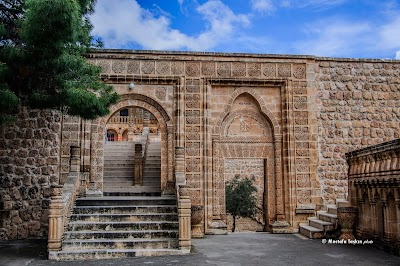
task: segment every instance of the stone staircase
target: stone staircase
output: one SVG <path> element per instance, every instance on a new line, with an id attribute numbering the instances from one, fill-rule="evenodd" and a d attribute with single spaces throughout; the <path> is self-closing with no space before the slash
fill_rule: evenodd
<path id="1" fill-rule="evenodd" d="M 159 196 L 161 193 L 160 185 L 161 173 L 161 142 L 153 142 L 149 143 L 147 153 L 145 160 L 143 176 L 143 185 L 141 186 L 134 184 L 134 164 L 135 142 L 129 142 L 122 141 L 118 142 L 107 142 L 104 149 L 104 161 L 103 192 L 103 196 L 131 196 L 144 195 Z"/>
<path id="2" fill-rule="evenodd" d="M 64 239 L 61 251 L 49 253 L 49 258 L 55 260 L 76 260 L 122 258 L 140 256 L 174 255 L 183 254 L 178 248 L 178 227 L 177 202 L 175 196 L 163 196 L 153 197 L 147 196 L 125 197 L 113 197 L 105 196 L 103 197 L 85 197 L 77 200 L 64 235 Z"/>
<path id="3" fill-rule="evenodd" d="M 337 207 L 344 207 L 349 206 L 349 202 L 342 199 L 338 199 L 335 204 L 330 205 L 326 205 L 326 211 L 317 211 L 317 216 L 308 218 L 308 224 L 300 224 L 299 229 L 299 233 L 309 238 L 314 239 L 318 239 L 328 237 L 335 237 L 337 232 L 338 227 L 337 216 Z"/>

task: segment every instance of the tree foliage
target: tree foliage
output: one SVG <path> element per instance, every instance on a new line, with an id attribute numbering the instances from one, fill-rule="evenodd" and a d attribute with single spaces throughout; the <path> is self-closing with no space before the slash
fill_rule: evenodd
<path id="1" fill-rule="evenodd" d="M 226 183 L 225 191 L 226 197 L 226 211 L 233 216 L 233 232 L 235 231 L 236 225 L 236 216 L 245 217 L 251 217 L 255 214 L 257 205 L 257 196 L 256 194 L 257 190 L 253 183 L 252 179 L 245 178 L 241 178 L 238 174 L 233 179 L 227 182 Z"/>
<path id="2" fill-rule="evenodd" d="M 109 106 L 118 100 L 118 96 L 111 87 L 101 82 L 100 77 L 100 68 L 87 62 L 84 55 L 89 49 L 100 45 L 90 34 L 92 27 L 88 17 L 93 11 L 95 0 L 3 0 L 0 4 L 0 96 L 0 123 L 10 120 L 10 114 L 13 108 L 21 104 L 40 109 L 46 108 L 57 109 L 71 115 L 76 115 L 86 119 L 93 119 L 107 114 Z"/>

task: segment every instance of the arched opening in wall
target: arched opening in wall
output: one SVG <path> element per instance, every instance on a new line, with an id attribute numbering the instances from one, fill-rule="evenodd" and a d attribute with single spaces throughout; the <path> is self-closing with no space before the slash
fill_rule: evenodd
<path id="1" fill-rule="evenodd" d="M 128 106 L 118 110 L 111 115 L 106 124 L 107 134 L 106 142 L 104 148 L 103 194 L 111 196 L 150 195 L 159 195 L 161 192 L 161 147 L 160 128 L 159 123 L 155 116 L 148 110 L 144 108 L 135 106 Z M 111 130 L 114 134 L 113 141 L 108 137 Z"/>
<path id="2" fill-rule="evenodd" d="M 214 159 L 214 165 L 219 164 L 216 174 L 218 179 L 223 181 L 219 183 L 225 184 L 236 176 L 243 178 L 252 178 L 257 191 L 257 211 L 252 218 L 242 218 L 236 221 L 236 231 L 264 231 L 268 229 L 269 220 L 274 218 L 275 204 L 273 186 L 275 178 L 275 156 L 273 138 L 273 129 L 270 122 L 264 113 L 260 110 L 260 106 L 258 102 L 253 96 L 248 93 L 242 93 L 233 101 L 230 111 L 224 118 L 221 124 L 220 138 L 215 148 L 218 150 L 218 155 Z M 222 209 L 221 219 L 225 220 L 228 226 L 228 230 L 232 230 L 233 224 L 233 219 L 231 215 L 225 214 L 226 205 L 225 198 L 225 186 L 221 188 L 223 193 L 219 198 Z M 221 194 L 216 191 L 216 195 Z"/>
<path id="3" fill-rule="evenodd" d="M 396 204 L 394 194 L 390 193 L 387 198 L 387 215 L 388 213 L 387 221 L 387 225 L 388 225 L 386 229 L 385 236 L 393 243 L 397 243 L 397 242 L 400 238 L 397 229 L 398 225 L 400 222 L 397 217 L 396 208 Z"/>
<path id="4" fill-rule="evenodd" d="M 118 137 L 117 131 L 113 129 L 107 129 L 106 137 L 106 141 L 110 141 L 112 142 L 117 141 Z"/>

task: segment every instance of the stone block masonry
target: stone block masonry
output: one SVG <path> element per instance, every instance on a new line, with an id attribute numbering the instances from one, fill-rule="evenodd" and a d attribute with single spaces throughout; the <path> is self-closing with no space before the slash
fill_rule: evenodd
<path id="1" fill-rule="evenodd" d="M 45 237 L 47 233 L 49 208 L 50 184 L 59 182 L 59 168 L 61 116 L 59 112 L 46 110 L 32 110 L 22 107 L 18 113 L 16 125 L 0 127 L 0 239 L 23 239 L 31 237 Z"/>
<path id="2" fill-rule="evenodd" d="M 339 61 L 335 59 L 319 60 L 315 63 L 316 84 L 317 91 L 315 96 L 317 112 L 318 126 L 319 163 L 318 172 L 324 202 L 333 203 L 336 198 L 345 198 L 347 191 L 347 167 L 345 153 L 358 149 L 392 140 L 400 137 L 400 64 L 395 61 L 384 62 L 376 60 L 370 60 L 366 61 L 358 60 Z"/>

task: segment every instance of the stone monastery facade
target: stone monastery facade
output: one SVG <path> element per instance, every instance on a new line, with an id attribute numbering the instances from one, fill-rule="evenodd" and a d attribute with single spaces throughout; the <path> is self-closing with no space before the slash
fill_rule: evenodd
<path id="1" fill-rule="evenodd" d="M 85 188 L 87 194 L 101 194 L 103 190 L 104 159 L 103 154 L 108 121 L 117 112 L 126 108 L 141 108 L 147 110 L 158 123 L 156 130 L 161 142 L 161 164 L 160 189 L 162 194 L 174 188 L 177 180 L 188 184 L 191 204 L 204 206 L 204 217 L 201 229 L 203 233 L 217 233 L 227 222 L 225 207 L 225 183 L 238 173 L 242 177 L 254 177 L 258 192 L 259 205 L 266 223 L 265 230 L 276 232 L 296 232 L 298 227 L 325 205 L 347 197 L 347 171 L 346 152 L 400 138 L 400 61 L 391 60 L 347 59 L 275 55 L 147 51 L 99 50 L 88 55 L 88 60 L 102 68 L 102 80 L 113 86 L 121 96 L 120 102 L 111 107 L 110 115 L 93 121 L 84 121 L 78 118 L 65 116 L 55 111 L 20 110 L 16 125 L 0 128 L 0 238 L 13 239 L 47 235 L 49 216 L 50 185 L 55 183 L 63 186 L 70 170 L 70 146 L 80 146 L 80 170 L 86 173 Z M 177 155 L 184 160 L 183 174 L 176 175 Z"/>

